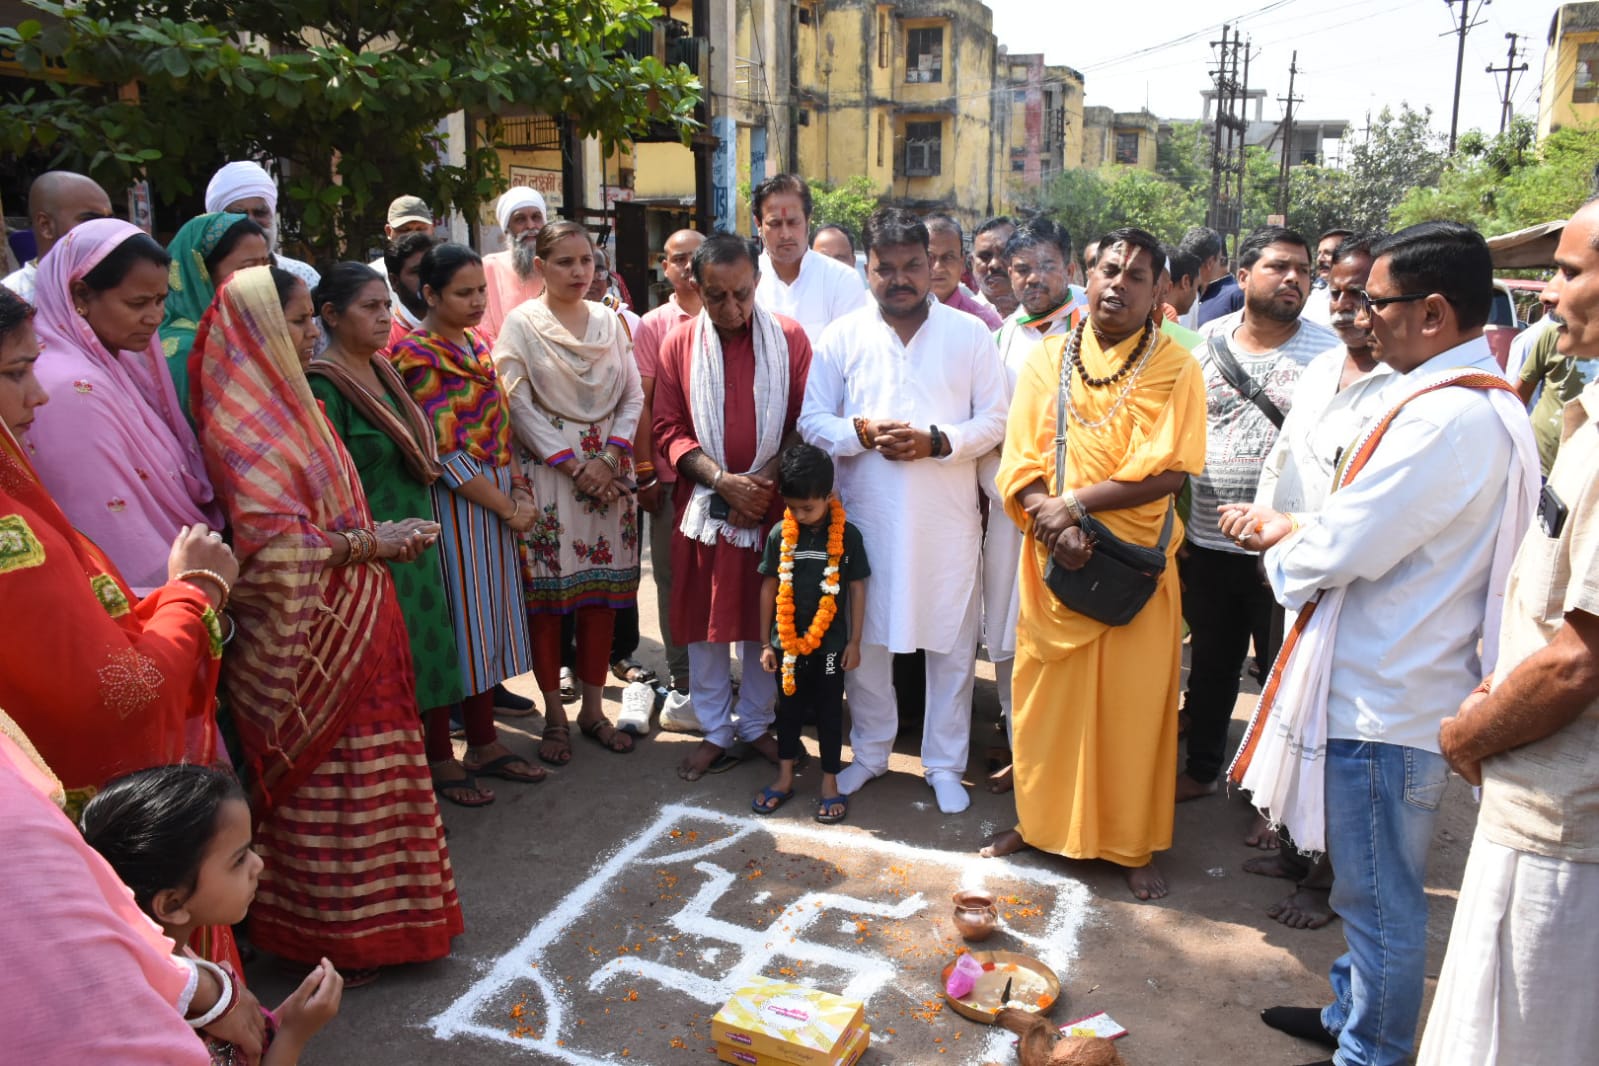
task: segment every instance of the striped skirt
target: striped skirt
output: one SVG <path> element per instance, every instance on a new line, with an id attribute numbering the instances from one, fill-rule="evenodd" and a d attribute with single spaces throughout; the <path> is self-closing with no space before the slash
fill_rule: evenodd
<path id="1" fill-rule="evenodd" d="M 261 948 L 293 961 L 312 964 L 325 956 L 341 969 L 361 969 L 436 959 L 449 954 L 451 938 L 463 932 L 463 921 L 425 753 L 412 685 L 406 636 L 392 593 L 381 607 L 388 619 L 371 651 L 384 659 L 367 690 L 356 695 L 340 736 L 308 778 L 278 804 L 257 828 L 255 846 L 264 863 L 250 917 L 250 937 Z"/>
<path id="2" fill-rule="evenodd" d="M 509 495 L 512 487 L 512 468 L 482 464 L 459 451 L 444 459 L 445 475 L 432 486 L 441 528 L 439 548 L 461 664 L 465 696 L 484 693 L 503 680 L 532 670 L 530 645 L 523 596 L 523 584 L 516 536 L 495 514 L 451 490 L 446 483 L 459 484 L 480 473 Z"/>

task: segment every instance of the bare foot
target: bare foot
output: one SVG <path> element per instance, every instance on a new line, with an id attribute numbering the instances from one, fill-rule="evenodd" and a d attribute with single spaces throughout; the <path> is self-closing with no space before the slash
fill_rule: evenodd
<path id="1" fill-rule="evenodd" d="M 677 770 L 678 777 L 691 782 L 700 780 L 708 770 L 724 753 L 724 749 L 708 741 L 702 740 L 688 756 L 683 759 Z"/>
<path id="2" fill-rule="evenodd" d="M 1017 852 L 1027 845 L 1019 832 L 1013 829 L 1002 832 L 995 836 L 989 844 L 980 849 L 978 853 L 981 857 L 990 858 L 1002 857 Z"/>
<path id="3" fill-rule="evenodd" d="M 1136 898 L 1142 901 L 1146 901 L 1163 898 L 1168 894 L 1169 889 L 1164 876 L 1152 860 L 1144 866 L 1133 868 L 1122 868 L 1129 887 Z"/>
<path id="4" fill-rule="evenodd" d="M 1177 776 L 1175 802 L 1180 803 L 1201 798 L 1215 794 L 1219 788 L 1218 781 L 1200 782 L 1185 773 L 1181 773 Z"/>
<path id="5" fill-rule="evenodd" d="M 1329 891 L 1301 887 L 1266 910 L 1268 915 L 1287 927 L 1297 929 L 1318 929 L 1328 924 L 1336 916 L 1329 905 Z"/>
<path id="6" fill-rule="evenodd" d="M 1243 869 L 1247 872 L 1261 876 L 1299 881 L 1305 872 L 1305 866 L 1290 862 L 1279 853 L 1252 858 L 1243 864 Z"/>
<path id="7" fill-rule="evenodd" d="M 1002 794 L 1011 792 L 1013 788 L 1013 766 L 1007 765 L 988 776 L 987 790 L 993 794 Z"/>
<path id="8" fill-rule="evenodd" d="M 1277 850 L 1279 846 L 1278 834 L 1263 816 L 1257 815 L 1252 830 L 1244 839 L 1245 845 L 1266 851 Z"/>

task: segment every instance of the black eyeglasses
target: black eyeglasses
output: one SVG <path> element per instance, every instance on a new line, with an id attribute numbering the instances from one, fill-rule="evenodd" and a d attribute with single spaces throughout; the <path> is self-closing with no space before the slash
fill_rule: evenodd
<path id="1" fill-rule="evenodd" d="M 1375 310 L 1391 304 L 1423 300 L 1432 294 L 1426 293 L 1413 293 L 1394 296 L 1373 298 L 1363 289 L 1343 290 L 1355 298 L 1358 306 L 1367 310 Z"/>

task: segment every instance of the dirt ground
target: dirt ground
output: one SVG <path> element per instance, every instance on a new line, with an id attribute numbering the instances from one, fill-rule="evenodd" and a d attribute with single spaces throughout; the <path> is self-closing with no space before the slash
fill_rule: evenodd
<path id="1" fill-rule="evenodd" d="M 1327 997 L 1326 968 L 1344 946 L 1339 922 L 1317 931 L 1287 930 L 1263 913 L 1290 885 L 1242 872 L 1252 811 L 1241 799 L 1217 795 L 1178 807 L 1174 848 L 1160 858 L 1173 890 L 1165 901 L 1136 903 L 1115 868 L 1025 852 L 1003 860 L 979 860 L 974 852 L 989 835 L 1014 823 L 1010 799 L 982 790 L 984 752 L 1000 735 L 990 666 L 980 663 L 971 763 L 972 808 L 960 816 L 941 815 L 917 769 L 918 736 L 903 736 L 889 774 L 856 794 L 846 825 L 820 826 L 811 819 L 820 776 L 814 764 L 800 774 L 795 800 L 769 818 L 753 815 L 749 800 L 771 777 L 760 758 L 692 784 L 679 781 L 673 768 L 697 737 L 655 732 L 624 757 L 578 739 L 572 763 L 535 787 L 496 782 L 497 803 L 479 811 L 443 805 L 467 929 L 448 960 L 385 972 L 375 984 L 346 992 L 342 1012 L 305 1054 L 305 1066 L 554 1063 L 660 1066 L 714 1062 L 709 1019 L 746 976 L 762 973 L 862 998 L 874 1034 L 863 1064 L 1015 1063 L 1012 1039 L 942 1008 L 937 975 L 961 943 L 951 923 L 951 893 L 978 884 L 1001 897 L 1002 929 L 980 948 L 1028 951 L 1056 969 L 1065 993 L 1050 1015 L 1061 1024 L 1103 1010 L 1130 1032 L 1118 1045 L 1129 1066 L 1217 1063 L 1283 1066 L 1322 1058 L 1326 1052 L 1264 1028 L 1257 1011 L 1273 1004 L 1320 1004 Z M 1428 996 L 1442 959 L 1475 815 L 1469 789 L 1454 778 L 1445 802 L 1429 874 Z M 263 1003 L 277 1003 L 292 987 L 290 979 L 261 959 L 249 976 Z M 641 661 L 663 669 L 646 563 Z M 512 749 L 532 754 L 541 718 L 501 720 Z M 1248 681 L 1235 715 L 1235 738 L 1254 703 Z M 621 689 L 606 692 L 613 720 Z M 531 675 L 512 686 L 531 695 Z"/>

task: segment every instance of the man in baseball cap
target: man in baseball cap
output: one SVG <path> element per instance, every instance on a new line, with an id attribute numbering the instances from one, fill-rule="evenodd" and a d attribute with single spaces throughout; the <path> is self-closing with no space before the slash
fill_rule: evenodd
<path id="1" fill-rule="evenodd" d="M 392 241 L 403 235 L 414 232 L 422 232 L 432 235 L 435 231 L 434 217 L 431 209 L 422 198 L 412 195 L 405 195 L 397 198 L 389 205 L 384 233 L 387 240 Z"/>

